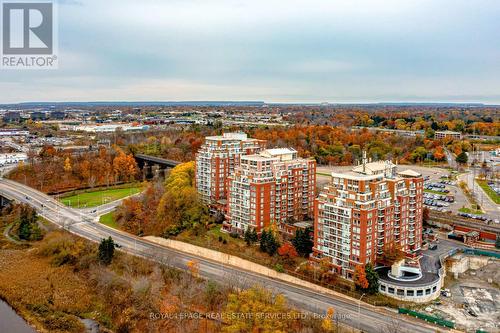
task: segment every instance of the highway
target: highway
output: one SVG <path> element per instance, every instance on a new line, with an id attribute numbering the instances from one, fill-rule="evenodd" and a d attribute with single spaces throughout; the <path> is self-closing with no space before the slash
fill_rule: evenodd
<path id="1" fill-rule="evenodd" d="M 109 228 L 93 221 L 92 216 L 85 211 L 81 211 L 67 207 L 45 194 L 16 182 L 5 179 L 0 179 L 0 194 L 16 201 L 29 204 L 37 210 L 41 216 L 81 237 L 97 242 L 104 238 L 111 236 L 115 242 L 122 246 L 122 250 L 134 255 L 152 259 L 163 264 L 182 269 L 187 269 L 187 261 L 196 260 L 200 263 L 200 275 L 205 278 L 242 287 L 258 284 L 286 296 L 291 304 L 302 310 L 318 314 L 325 314 L 329 307 L 333 307 L 340 322 L 365 332 L 377 332 L 394 331 L 394 323 L 397 322 L 398 332 L 435 332 L 437 328 L 421 321 L 361 302 L 344 298 L 336 298 L 327 294 L 321 294 L 303 287 L 276 280 L 232 266 L 227 266 L 199 257 L 170 249 L 123 232 Z M 447 331 L 443 327 L 439 331 Z"/>

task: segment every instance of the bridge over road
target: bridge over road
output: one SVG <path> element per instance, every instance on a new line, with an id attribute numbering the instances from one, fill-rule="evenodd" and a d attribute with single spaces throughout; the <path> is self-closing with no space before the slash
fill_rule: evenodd
<path id="1" fill-rule="evenodd" d="M 139 167 L 143 172 L 144 178 L 150 178 L 159 176 L 161 171 L 165 172 L 165 170 L 172 168 L 180 164 L 182 162 L 162 158 L 154 156 L 142 154 L 135 154 L 134 157 Z"/>

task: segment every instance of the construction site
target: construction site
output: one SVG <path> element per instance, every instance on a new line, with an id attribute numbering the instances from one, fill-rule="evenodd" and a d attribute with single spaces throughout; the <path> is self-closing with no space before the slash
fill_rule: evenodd
<path id="1" fill-rule="evenodd" d="M 500 259 L 486 256 L 479 256 L 462 253 L 457 253 L 446 261 L 447 274 L 441 296 L 430 304 L 421 306 L 420 311 L 439 318 L 453 322 L 456 328 L 468 332 L 500 332 Z"/>

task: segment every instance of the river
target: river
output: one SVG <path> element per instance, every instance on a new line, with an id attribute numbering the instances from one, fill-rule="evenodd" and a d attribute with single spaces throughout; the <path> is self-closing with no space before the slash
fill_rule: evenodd
<path id="1" fill-rule="evenodd" d="M 7 303 L 0 299 L 0 332 L 19 333 L 34 333 L 36 332 L 32 327 L 28 325 L 26 321 L 15 312 Z"/>

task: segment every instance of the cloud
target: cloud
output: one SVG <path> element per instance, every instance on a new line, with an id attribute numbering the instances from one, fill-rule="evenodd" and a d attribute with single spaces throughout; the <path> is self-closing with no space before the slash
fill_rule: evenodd
<path id="1" fill-rule="evenodd" d="M 497 88 L 500 84 L 500 49 L 497 34 L 500 29 L 500 4 L 492 1 L 443 0 L 438 2 L 430 0 L 364 0 L 342 1 L 312 0 L 269 1 L 198 0 L 144 1 L 120 0 L 59 0 L 59 32 L 60 68 L 55 71 L 20 72 L 0 71 L 0 101 L 57 100 L 135 99 L 140 100 L 252 99 L 274 101 L 358 101 L 477 98 L 473 101 L 498 102 Z"/>

